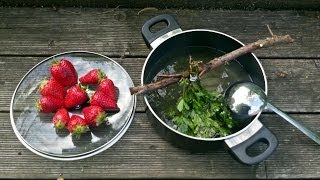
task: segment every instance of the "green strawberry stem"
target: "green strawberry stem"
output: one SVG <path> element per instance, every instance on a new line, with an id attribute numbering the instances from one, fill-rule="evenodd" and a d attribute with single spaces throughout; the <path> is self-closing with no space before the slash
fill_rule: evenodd
<path id="1" fill-rule="evenodd" d="M 40 100 L 35 100 L 35 105 L 36 109 L 40 112 L 42 109 L 41 105 Z"/>
<path id="2" fill-rule="evenodd" d="M 80 83 L 79 84 L 80 89 L 86 92 L 86 91 L 88 88 L 89 87 Z"/>
<path id="3" fill-rule="evenodd" d="M 51 63 L 52 66 L 58 65 L 59 64 L 59 60 L 55 59 L 53 59 L 53 61 Z"/>
<path id="4" fill-rule="evenodd" d="M 103 113 L 99 113 L 96 118 L 96 126 L 98 126 L 106 121 L 106 114 L 104 111 Z"/>
<path id="5" fill-rule="evenodd" d="M 44 88 L 44 87 L 47 83 L 48 81 L 46 77 L 45 79 L 41 80 L 40 85 L 40 86 L 39 90 Z"/>
<path id="6" fill-rule="evenodd" d="M 74 135 L 78 140 L 80 138 L 81 134 L 85 133 L 88 129 L 87 126 L 79 125 L 78 125 L 74 127 L 72 135 Z"/>
<path id="7" fill-rule="evenodd" d="M 107 78 L 106 74 L 100 69 L 98 69 L 98 83 L 101 83 L 99 82 L 105 78 Z"/>
<path id="8" fill-rule="evenodd" d="M 57 129 L 62 129 L 66 126 L 65 125 L 62 120 L 57 120 L 55 126 L 53 126 Z"/>

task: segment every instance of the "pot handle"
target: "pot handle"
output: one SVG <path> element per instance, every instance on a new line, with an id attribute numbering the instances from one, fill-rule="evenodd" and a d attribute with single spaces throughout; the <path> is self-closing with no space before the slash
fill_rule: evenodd
<path id="1" fill-rule="evenodd" d="M 253 165 L 258 163 L 261 162 L 266 159 L 274 152 L 277 147 L 278 143 L 277 139 L 273 133 L 265 127 L 264 127 L 260 121 L 256 119 L 250 126 L 250 127 L 240 134 L 234 137 L 225 140 L 226 144 L 229 146 L 230 150 L 237 159 L 241 162 L 248 165 Z M 260 154 L 253 156 L 248 155 L 247 149 L 251 147 L 257 143 L 257 142 L 261 142 L 266 143 L 268 147 L 262 152 L 260 152 Z"/>
<path id="2" fill-rule="evenodd" d="M 162 14 L 152 18 L 150 20 L 146 21 L 144 25 L 142 27 L 142 35 L 145 42 L 148 47 L 156 48 L 152 45 L 153 42 L 162 36 L 166 34 L 175 30 L 178 32 L 182 31 L 180 28 L 180 27 L 176 20 L 170 15 L 166 14 Z M 156 32 L 151 32 L 151 27 L 160 22 L 162 22 L 166 23 L 167 26 L 164 28 Z M 157 44 L 161 44 L 162 41 Z M 164 40 L 167 38 L 163 38 Z"/>

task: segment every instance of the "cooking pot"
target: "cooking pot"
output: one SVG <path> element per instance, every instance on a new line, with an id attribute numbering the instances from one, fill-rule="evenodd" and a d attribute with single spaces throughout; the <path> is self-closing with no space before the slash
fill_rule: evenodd
<path id="1" fill-rule="evenodd" d="M 204 29 L 195 29 L 182 31 L 179 25 L 173 17 L 167 14 L 163 14 L 146 21 L 142 28 L 142 35 L 146 44 L 151 50 L 144 64 L 141 77 L 141 83 L 146 84 L 151 83 L 167 62 L 165 57 L 178 51 L 190 47 L 204 47 L 217 50 L 226 54 L 245 45 L 229 35 L 216 31 Z M 250 165 L 256 164 L 268 158 L 277 147 L 278 142 L 274 134 L 259 121 L 260 113 L 253 118 L 244 126 L 228 136 L 211 138 L 204 138 L 191 136 L 180 132 L 159 115 L 151 104 L 148 95 L 144 95 L 144 100 L 148 108 L 147 111 L 148 118 L 153 119 L 152 123 L 155 127 L 158 133 L 167 140 L 180 147 L 193 150 L 204 150 L 217 148 L 226 145 L 233 156 L 242 163 Z M 267 81 L 265 73 L 261 64 L 254 54 L 250 53 L 237 58 L 235 61 L 240 64 L 250 77 L 250 81 L 260 86 L 267 94 Z M 263 142 L 267 147 L 254 154 L 248 152 L 250 148 Z M 165 27 L 159 30 L 153 31 L 155 25 L 165 23 Z"/>

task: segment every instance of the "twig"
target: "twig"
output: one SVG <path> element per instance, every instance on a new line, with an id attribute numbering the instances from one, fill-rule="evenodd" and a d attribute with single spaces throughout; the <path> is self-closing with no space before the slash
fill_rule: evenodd
<path id="1" fill-rule="evenodd" d="M 273 35 L 274 36 L 270 37 L 254 42 L 233 51 L 217 58 L 215 58 L 207 63 L 202 65 L 202 67 L 200 67 L 200 73 L 199 75 L 200 77 L 210 70 L 230 61 L 245 54 L 249 53 L 257 49 L 259 49 L 263 47 L 267 47 L 282 43 L 292 43 L 294 40 L 288 35 L 283 36 L 279 36 Z"/>
<path id="2" fill-rule="evenodd" d="M 158 77 L 167 78 L 173 77 L 180 78 L 183 76 L 183 75 L 179 73 L 180 74 L 162 74 L 158 75 Z"/>
<path id="3" fill-rule="evenodd" d="M 143 94 L 147 92 L 152 91 L 159 89 L 163 87 L 165 87 L 171 84 L 177 83 L 181 78 L 179 77 L 169 77 L 171 78 L 166 78 L 155 82 L 153 83 L 148 84 L 134 87 L 131 87 L 130 90 L 131 94 Z"/>
<path id="4" fill-rule="evenodd" d="M 142 9 L 136 14 L 139 15 L 143 12 L 150 11 L 158 11 L 158 9 L 154 7 L 147 7 Z"/>
<path id="5" fill-rule="evenodd" d="M 107 14 L 111 12 L 115 12 L 114 11 L 119 9 L 121 5 L 118 5 L 118 6 L 110 10 L 101 12 L 103 14 Z"/>
<path id="6" fill-rule="evenodd" d="M 269 31 L 269 33 L 272 35 L 270 36 L 274 36 L 274 35 L 271 29 L 267 23 L 267 27 Z"/>
<path id="7" fill-rule="evenodd" d="M 249 44 L 242 47 L 224 55 L 217 58 L 215 58 L 211 60 L 207 63 L 200 63 L 199 66 L 199 77 L 203 76 L 206 73 L 212 69 L 224 64 L 238 57 L 251 52 L 257 49 L 259 49 L 263 47 L 267 47 L 272 46 L 277 44 L 288 43 L 292 43 L 294 40 L 288 35 L 282 36 L 272 35 L 272 36 Z M 183 75 L 180 77 L 169 77 L 149 84 L 132 87 L 130 89 L 131 94 L 141 94 L 168 86 L 168 85 L 173 84 L 177 82 L 183 77 L 187 77 L 189 76 L 188 71 L 185 71 L 179 74 Z"/>

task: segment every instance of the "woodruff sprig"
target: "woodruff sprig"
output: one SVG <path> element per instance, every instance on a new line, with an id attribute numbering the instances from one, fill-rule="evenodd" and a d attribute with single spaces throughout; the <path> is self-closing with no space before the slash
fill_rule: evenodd
<path id="1" fill-rule="evenodd" d="M 233 120 L 222 95 L 216 91 L 209 91 L 204 88 L 201 84 L 199 79 L 190 81 L 190 78 L 180 78 L 179 85 L 182 89 L 182 93 L 178 100 L 176 105 L 176 109 L 169 111 L 168 115 L 170 119 L 172 119 L 175 128 L 179 131 L 188 135 L 205 138 L 210 138 L 217 137 L 226 136 L 232 133 L 231 130 L 235 125 Z M 190 71 L 194 70 L 192 62 L 190 64 Z M 194 74 L 191 71 L 190 74 Z"/>

